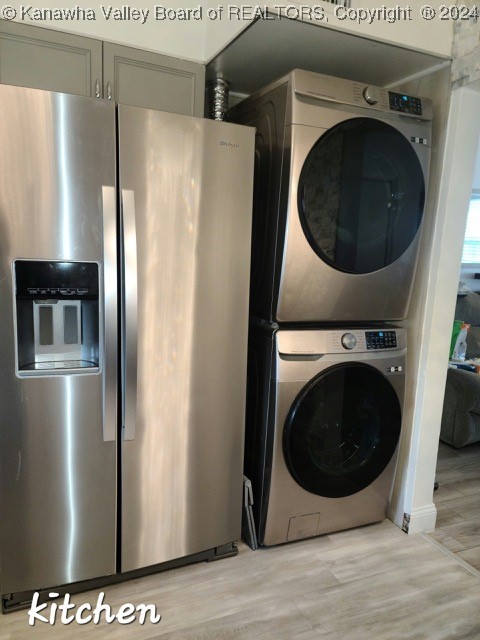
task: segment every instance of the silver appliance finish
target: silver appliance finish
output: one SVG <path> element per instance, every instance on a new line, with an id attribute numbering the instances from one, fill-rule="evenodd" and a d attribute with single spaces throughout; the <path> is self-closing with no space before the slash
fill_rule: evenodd
<path id="1" fill-rule="evenodd" d="M 115 262 L 116 246 L 102 233 L 105 224 L 102 203 L 102 184 L 115 185 L 115 134 L 114 105 L 96 100 L 94 109 L 89 99 L 0 85 L 0 154 L 0 355 L 0 555 L 1 569 L 0 582 L 2 594 L 78 581 L 114 573 L 116 569 L 116 435 L 104 427 L 103 414 L 115 422 L 117 398 L 115 385 L 104 387 L 104 381 L 116 368 L 116 327 L 106 327 L 103 341 L 113 345 L 110 359 L 101 354 L 100 373 L 22 377 L 16 376 L 13 277 L 13 262 L 19 259 Z M 102 314 L 116 316 L 116 271 L 104 282 L 109 293 L 103 304 Z M 105 269 L 100 281 L 108 275 Z"/>
<path id="2" fill-rule="evenodd" d="M 397 347 L 378 350 L 366 348 L 365 331 L 370 329 L 355 328 L 286 330 L 281 329 L 271 334 L 258 328 L 252 328 L 250 343 L 255 354 L 256 366 L 262 397 L 257 397 L 258 404 L 247 420 L 247 432 L 255 422 L 257 432 L 264 431 L 255 448 L 254 459 L 250 461 L 252 471 L 255 514 L 260 542 L 266 546 L 363 525 L 385 519 L 390 496 L 397 457 L 397 451 L 385 469 L 369 486 L 350 496 L 338 498 L 327 498 L 308 492 L 294 480 L 286 465 L 282 443 L 285 422 L 293 403 L 306 384 L 321 373 L 338 364 L 365 363 L 376 369 L 386 377 L 393 388 L 403 409 L 405 383 L 406 331 L 395 327 Z M 342 338 L 346 335 L 353 336 L 355 347 L 344 347 Z M 393 327 L 377 327 L 372 330 L 393 330 Z"/>
<path id="3" fill-rule="evenodd" d="M 0 86 L 0 152 L 1 156 L 0 193 L 0 380 L 3 398 L 0 407 L 0 590 L 2 595 L 72 583 L 160 563 L 233 542 L 240 537 L 251 197 L 253 166 L 253 129 L 127 107 L 119 108 L 119 157 L 121 216 L 117 222 L 115 105 L 110 102 L 4 86 Z M 101 267 L 100 360 L 98 371 L 25 377 L 15 375 L 14 321 L 12 264 L 15 259 L 94 261 Z M 122 416 L 117 419 L 118 343 L 122 346 Z M 121 284 L 124 334 L 117 328 L 117 283 Z M 121 438 L 121 494 L 117 496 L 117 438 Z M 117 265 L 117 226 L 121 230 L 120 261 Z M 117 504 L 121 506 L 120 540 L 117 536 Z M 121 544 L 121 561 L 117 567 L 117 545 Z"/>
<path id="4" fill-rule="evenodd" d="M 217 547 L 236 539 L 240 536 L 245 394 L 251 204 L 253 173 L 254 132 L 247 127 L 119 106 L 120 165 L 125 243 L 125 286 L 126 362 L 125 428 L 122 446 L 122 570 L 129 570 Z M 132 222 L 128 218 L 135 216 L 137 276 L 133 274 L 135 259 L 129 245 L 134 242 Z M 137 312 L 130 306 L 129 294 L 136 288 Z"/>
<path id="5" fill-rule="evenodd" d="M 254 315 L 273 322 L 335 322 L 391 321 L 406 317 L 414 276 L 420 239 L 420 231 L 402 256 L 384 268 L 365 274 L 349 273 L 335 269 L 319 258 L 307 240 L 301 225 L 297 205 L 299 176 L 309 152 L 322 135 L 339 123 L 358 117 L 373 118 L 391 125 L 405 137 L 416 154 L 427 185 L 430 157 L 432 106 L 430 100 L 422 99 L 423 115 L 400 114 L 390 109 L 387 90 L 351 81 L 300 70 L 296 70 L 238 104 L 230 113 L 231 121 L 257 127 L 257 165 L 255 195 L 258 210 L 254 219 L 251 310 Z M 375 104 L 369 104 L 370 96 L 374 96 Z"/>

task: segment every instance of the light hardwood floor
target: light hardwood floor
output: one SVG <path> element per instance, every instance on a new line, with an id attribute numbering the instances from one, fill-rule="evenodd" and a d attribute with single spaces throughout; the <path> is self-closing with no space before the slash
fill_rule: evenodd
<path id="1" fill-rule="evenodd" d="M 436 530 L 430 535 L 448 549 L 480 571 L 480 443 L 457 449 L 440 442 L 439 453 L 437 465 L 437 479 L 439 483 L 439 488 L 434 494 L 434 499 L 437 509 L 437 517 Z"/>
<path id="2" fill-rule="evenodd" d="M 426 536 L 419 535 L 407 536 L 388 520 L 378 524 L 254 552 L 242 544 L 237 557 L 208 564 L 203 563 L 105 588 L 105 601 L 115 610 L 126 602 L 155 604 L 163 618 L 158 624 L 105 625 L 60 625 L 37 624 L 33 628 L 28 626 L 26 610 L 0 617 L 0 640 L 20 640 L 34 638 L 49 640 L 120 640 L 124 638 L 139 640 L 223 640 L 230 638 L 241 640 L 478 640 L 480 636 L 480 574 L 463 566 L 455 557 Z M 96 602 L 97 591 L 73 596 L 74 603 Z"/>

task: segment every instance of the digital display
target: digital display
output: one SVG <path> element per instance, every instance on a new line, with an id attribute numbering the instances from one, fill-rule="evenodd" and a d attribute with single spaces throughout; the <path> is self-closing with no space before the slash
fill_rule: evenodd
<path id="1" fill-rule="evenodd" d="M 396 332 L 394 331 L 367 331 L 365 333 L 366 343 L 367 349 L 386 349 L 393 348 L 397 347 Z"/>
<path id="2" fill-rule="evenodd" d="M 389 92 L 389 104 L 391 110 L 413 115 L 422 115 L 422 106 L 421 99 L 415 97 L 393 92 Z"/>
<path id="3" fill-rule="evenodd" d="M 17 260 L 14 264 L 15 271 L 16 297 L 31 299 L 45 298 L 66 299 L 72 298 L 97 299 L 99 294 L 98 267 L 97 263 L 57 261 L 35 261 Z"/>

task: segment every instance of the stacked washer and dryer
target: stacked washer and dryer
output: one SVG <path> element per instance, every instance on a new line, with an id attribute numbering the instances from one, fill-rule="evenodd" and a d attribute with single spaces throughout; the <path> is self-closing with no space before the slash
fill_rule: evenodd
<path id="1" fill-rule="evenodd" d="M 401 430 L 405 387 L 406 331 L 389 323 L 407 316 L 417 259 L 430 157 L 432 106 L 429 100 L 333 77 L 296 70 L 238 104 L 230 113 L 230 120 L 257 128 L 254 199 L 245 475 L 252 481 L 254 518 L 260 544 L 271 545 L 383 520 L 389 503 Z"/>

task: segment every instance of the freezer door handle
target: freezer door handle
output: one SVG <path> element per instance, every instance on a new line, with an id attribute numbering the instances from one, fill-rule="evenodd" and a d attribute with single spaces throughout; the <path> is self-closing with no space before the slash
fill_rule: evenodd
<path id="1" fill-rule="evenodd" d="M 131 440 L 135 439 L 136 419 L 137 391 L 137 296 L 138 289 L 137 282 L 137 247 L 134 191 L 122 189 L 123 250 L 124 258 L 124 264 L 123 275 L 124 279 L 123 302 L 124 332 L 123 365 L 123 436 L 124 440 Z"/>
<path id="2" fill-rule="evenodd" d="M 103 441 L 115 441 L 117 424 L 117 276 L 117 267 L 116 194 L 115 187 L 107 186 L 102 186 L 102 195 L 104 238 L 104 271 L 103 278 L 104 300 L 104 364 L 103 387 Z"/>

